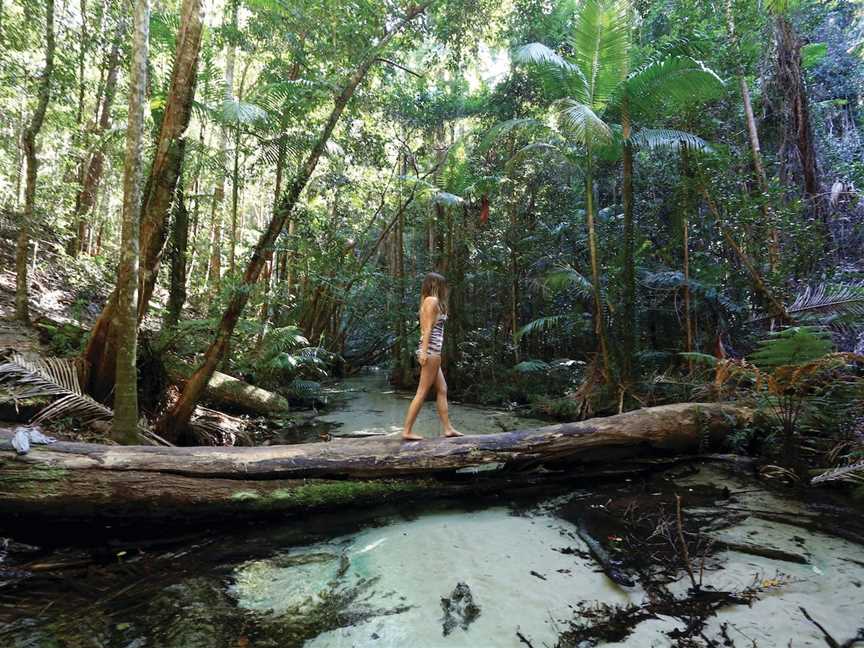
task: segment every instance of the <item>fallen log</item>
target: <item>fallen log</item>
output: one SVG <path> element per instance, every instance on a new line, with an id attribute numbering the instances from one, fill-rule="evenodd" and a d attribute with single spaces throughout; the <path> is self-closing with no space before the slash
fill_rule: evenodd
<path id="1" fill-rule="evenodd" d="M 51 511 L 66 518 L 195 517 L 238 514 L 254 516 L 367 503 L 379 503 L 389 498 L 465 491 L 458 480 L 441 480 L 442 474 L 458 475 L 462 483 L 483 481 L 495 475 L 506 475 L 502 483 L 520 481 L 514 471 L 542 465 L 548 468 L 575 468 L 577 477 L 598 469 L 626 474 L 625 462 L 691 453 L 703 448 L 707 439 L 719 440 L 733 427 L 748 422 L 750 410 L 730 404 L 678 404 L 645 409 L 606 418 L 496 434 L 403 443 L 398 437 L 352 439 L 288 446 L 167 448 L 143 446 L 115 446 L 63 442 L 33 448 L 29 454 L 17 456 L 10 446 L 11 431 L 0 429 L 0 521 L 11 514 L 48 516 Z M 500 470 L 475 470 L 499 466 Z"/>
<path id="2" fill-rule="evenodd" d="M 288 401 L 281 395 L 258 387 L 219 371 L 215 371 L 205 390 L 204 400 L 219 408 L 224 408 L 230 411 L 248 413 L 263 416 L 285 414 L 290 408 Z M 195 369 L 175 356 L 167 356 L 165 360 L 165 372 L 170 381 L 182 387 Z"/>

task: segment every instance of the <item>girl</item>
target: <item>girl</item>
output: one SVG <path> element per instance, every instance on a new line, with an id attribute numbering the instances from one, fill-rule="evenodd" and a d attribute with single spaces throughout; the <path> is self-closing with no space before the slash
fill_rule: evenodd
<path id="1" fill-rule="evenodd" d="M 448 289 L 445 277 L 435 272 L 430 272 L 425 277 L 421 287 L 420 312 L 421 340 L 417 352 L 418 361 L 421 367 L 421 373 L 417 391 L 408 409 L 402 435 L 403 440 L 415 441 L 424 438 L 413 433 L 412 428 L 426 398 L 428 392 L 434 383 L 436 390 L 436 406 L 443 428 L 444 436 L 449 437 L 464 436 L 453 428 L 449 420 L 447 397 L 447 387 L 441 367 L 441 352 L 443 343 L 444 323 L 447 318 L 447 305 Z"/>

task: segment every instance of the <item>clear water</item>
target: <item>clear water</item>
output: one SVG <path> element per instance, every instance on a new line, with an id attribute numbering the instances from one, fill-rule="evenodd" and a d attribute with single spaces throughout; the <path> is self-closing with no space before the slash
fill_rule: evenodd
<path id="1" fill-rule="evenodd" d="M 320 421 L 336 425 L 332 433 L 338 436 L 358 436 L 394 434 L 402 431 L 406 411 L 414 394 L 398 391 L 388 384 L 385 373 L 375 371 L 340 382 L 330 393 L 341 404 L 338 408 L 319 417 Z M 456 429 L 467 434 L 488 434 L 528 427 L 548 425 L 548 422 L 518 416 L 508 411 L 474 406 L 451 402 L 448 409 L 451 422 Z M 442 433 L 434 401 L 425 403 L 414 427 L 414 432 L 425 437 L 433 437 Z"/>
<path id="2" fill-rule="evenodd" d="M 97 646 L 131 648 L 292 648 L 448 648 L 523 647 L 522 636 L 536 648 L 555 645 L 579 604 L 642 602 L 646 594 L 638 587 L 623 589 L 608 579 L 587 555 L 561 552 L 562 548 L 586 550 L 574 527 L 555 513 L 562 502 L 583 492 L 513 504 L 468 502 L 386 511 L 346 511 L 193 540 L 170 552 L 140 553 L 130 551 L 116 557 L 116 564 L 69 576 L 35 577 L 0 591 L 0 647 L 25 648 Z M 864 551 L 858 545 L 793 526 L 748 517 L 717 534 L 718 538 L 803 553 L 809 564 L 800 565 L 734 552 L 721 553 L 705 577 L 717 589 L 747 586 L 753 582 L 774 579 L 782 583 L 751 606 L 728 608 L 709 621 L 704 635 L 721 642 L 721 623 L 738 646 L 824 646 L 822 633 L 800 613 L 803 607 L 842 643 L 864 625 Z M 343 433 L 389 431 L 400 422 L 407 400 L 388 391 L 382 379 L 374 375 L 348 383 L 351 394 L 342 412 L 333 414 Z M 698 475 L 677 480 L 683 492 L 702 481 L 729 486 L 736 494 L 736 507 L 805 514 L 803 505 L 775 497 L 750 480 L 705 468 Z M 468 586 L 481 613 L 474 621 L 445 635 L 443 601 L 461 581 Z M 683 626 L 680 620 L 662 617 L 640 623 L 622 645 L 636 648 L 673 645 L 668 632 Z M 453 417 L 466 433 L 501 429 L 493 411 L 456 406 Z M 420 432 L 436 434 L 434 404 L 428 403 Z M 683 578 L 669 588 L 682 595 L 688 583 Z M 635 482 L 619 486 L 619 493 L 639 488 Z"/>

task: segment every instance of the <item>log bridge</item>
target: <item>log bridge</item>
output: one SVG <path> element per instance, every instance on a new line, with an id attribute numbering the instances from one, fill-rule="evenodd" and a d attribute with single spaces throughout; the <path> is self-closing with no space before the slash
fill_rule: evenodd
<path id="1" fill-rule="evenodd" d="M 10 442 L 13 430 L 0 428 L 0 528 L 27 519 L 75 522 L 192 521 L 288 514 L 380 503 L 392 499 L 462 494 L 483 482 L 498 491 L 528 474 L 535 483 L 556 475 L 570 481 L 593 474 L 637 473 L 653 460 L 703 452 L 709 442 L 714 446 L 734 428 L 750 422 L 751 410 L 731 403 L 683 403 L 641 409 L 620 415 L 495 434 L 405 442 L 397 437 L 338 439 L 327 442 L 261 447 L 176 447 L 125 446 L 62 442 L 46 446 L 34 446 L 28 454 L 17 456 Z"/>

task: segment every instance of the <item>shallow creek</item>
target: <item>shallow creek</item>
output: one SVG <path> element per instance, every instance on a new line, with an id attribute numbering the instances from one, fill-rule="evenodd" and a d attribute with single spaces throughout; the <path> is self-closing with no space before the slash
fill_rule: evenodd
<path id="1" fill-rule="evenodd" d="M 710 534 L 715 539 L 746 546 L 751 543 L 801 556 L 802 564 L 732 551 L 719 552 L 705 562 L 705 584 L 716 589 L 742 589 L 754 583 L 774 583 L 751 605 L 730 606 L 708 620 L 701 635 L 727 646 L 827 646 L 820 630 L 801 613 L 800 606 L 842 642 L 854 636 L 864 624 L 864 551 L 860 545 L 778 521 L 767 521 L 747 511 L 785 512 L 791 519 L 816 519 L 818 511 L 765 490 L 751 478 L 705 466 L 695 472 L 678 471 L 659 481 L 623 480 L 522 496 L 453 503 L 432 502 L 422 507 L 335 512 L 275 525 L 216 531 L 145 551 L 117 542 L 104 547 L 97 563 L 82 569 L 23 576 L 15 570 L 16 548 L 11 545 L 8 558 L 0 551 L 0 647 L 23 648 L 98 646 L 132 648 L 226 648 L 306 646 L 310 648 L 462 648 L 555 646 L 583 606 L 641 604 L 648 595 L 641 585 L 621 587 L 604 575 L 579 534 L 579 520 L 567 511 L 604 511 L 616 498 L 667 499 L 680 492 L 693 520 L 705 512 L 735 518 Z M 397 430 L 407 402 L 374 375 L 347 382 L 343 410 L 327 415 L 330 422 L 341 424 L 333 434 L 382 433 Z M 657 614 L 636 624 L 625 638 L 601 645 L 642 647 L 675 645 L 672 636 L 685 625 L 679 618 Z M 454 405 L 453 423 L 468 434 L 532 425 L 505 413 Z M 469 615 L 448 613 L 446 604 L 460 583 L 466 584 L 475 608 Z M 427 436 L 437 433 L 433 403 L 428 403 L 417 430 Z M 682 573 L 667 589 L 683 598 L 688 584 Z M 49 560 L 73 560 L 82 553 L 67 548 Z M 50 558 L 20 560 L 16 563 L 46 562 Z"/>

